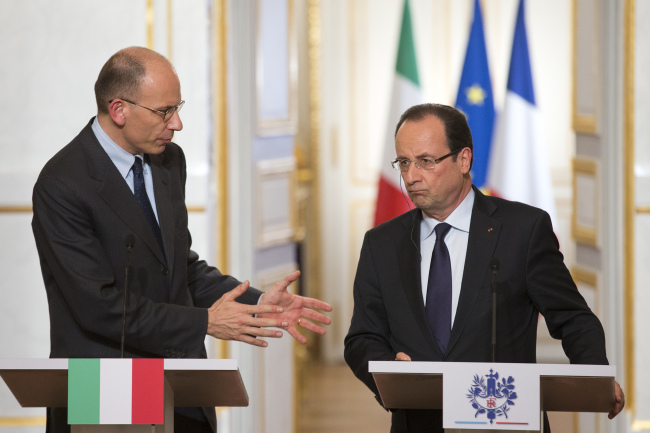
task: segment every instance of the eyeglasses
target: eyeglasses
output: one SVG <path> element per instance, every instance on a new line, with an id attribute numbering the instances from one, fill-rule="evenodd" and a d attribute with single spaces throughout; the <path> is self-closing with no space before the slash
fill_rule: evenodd
<path id="1" fill-rule="evenodd" d="M 418 157 L 413 160 L 406 159 L 402 158 L 398 158 L 391 162 L 393 169 L 398 170 L 402 172 L 407 172 L 412 162 L 414 163 L 416 168 L 421 168 L 426 170 L 430 170 L 434 168 L 436 164 L 451 156 L 456 154 L 462 150 L 462 148 L 451 152 L 447 154 L 436 159 L 426 156 Z"/>
<path id="2" fill-rule="evenodd" d="M 155 113 L 162 117 L 164 122 L 166 122 L 171 119 L 171 118 L 175 112 L 180 112 L 185 102 L 183 99 L 177 106 L 172 106 L 164 110 L 158 110 L 150 108 L 143 106 L 124 98 L 118 98 L 133 105 L 146 109 Z M 108 101 L 110 105 L 114 99 Z"/>

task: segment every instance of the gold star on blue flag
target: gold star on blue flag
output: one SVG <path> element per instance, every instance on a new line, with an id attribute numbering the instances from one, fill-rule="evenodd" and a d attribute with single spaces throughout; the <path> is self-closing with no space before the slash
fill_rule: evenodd
<path id="1" fill-rule="evenodd" d="M 473 139 L 474 157 L 472 172 L 473 183 L 480 188 L 486 184 L 488 162 L 494 125 L 495 113 L 483 28 L 481 11 L 479 1 L 474 0 L 474 16 L 470 32 L 466 55 L 455 106 L 466 115 Z"/>
<path id="2" fill-rule="evenodd" d="M 484 102 L 488 95 L 486 91 L 478 83 L 474 83 L 471 87 L 466 88 L 465 92 L 468 104 L 472 105 L 483 106 Z"/>

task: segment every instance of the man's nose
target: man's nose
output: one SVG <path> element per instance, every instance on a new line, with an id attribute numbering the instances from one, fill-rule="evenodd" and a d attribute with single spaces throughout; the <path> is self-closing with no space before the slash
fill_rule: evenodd
<path id="1" fill-rule="evenodd" d="M 405 183 L 407 184 L 411 184 L 415 182 L 420 179 L 421 175 L 420 169 L 416 167 L 414 162 L 411 162 L 408 167 L 407 170 L 402 172 L 402 177 Z"/>
<path id="2" fill-rule="evenodd" d="M 179 112 L 175 111 L 171 118 L 167 123 L 167 127 L 175 131 L 181 131 L 183 128 L 183 124 L 180 118 Z"/>

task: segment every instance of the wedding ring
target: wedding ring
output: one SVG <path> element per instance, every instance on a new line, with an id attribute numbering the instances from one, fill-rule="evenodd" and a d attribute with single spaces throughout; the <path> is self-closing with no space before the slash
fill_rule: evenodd
<path id="1" fill-rule="evenodd" d="M 301 321 L 301 318 L 299 318 L 297 323 L 300 325 Z"/>

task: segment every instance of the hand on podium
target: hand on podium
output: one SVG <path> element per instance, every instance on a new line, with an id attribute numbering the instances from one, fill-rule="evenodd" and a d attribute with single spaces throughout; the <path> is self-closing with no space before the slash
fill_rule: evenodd
<path id="1" fill-rule="evenodd" d="M 615 401 L 614 406 L 608 415 L 609 420 L 615 417 L 621 412 L 625 405 L 625 395 L 623 391 L 618 382 L 615 382 Z"/>
<path id="2" fill-rule="evenodd" d="M 396 354 L 396 358 L 394 359 L 397 361 L 411 361 L 411 360 L 410 356 L 402 352 L 400 352 Z"/>

